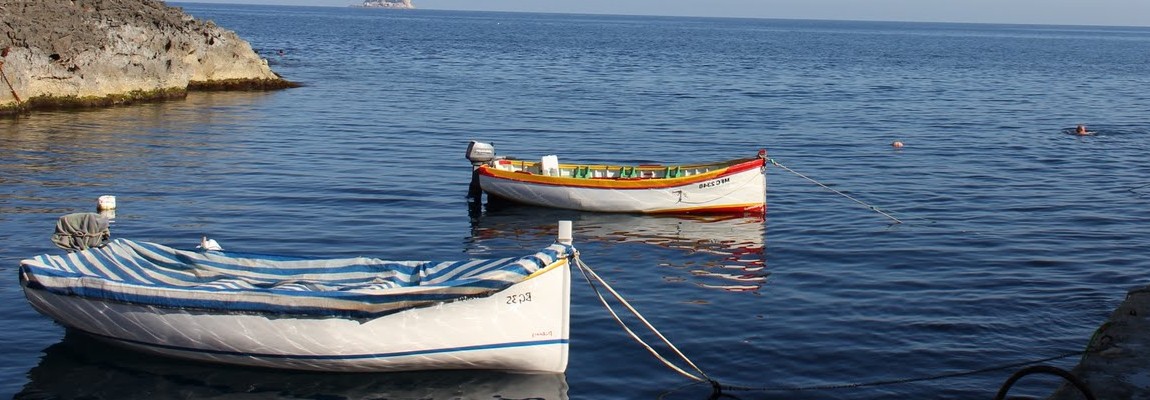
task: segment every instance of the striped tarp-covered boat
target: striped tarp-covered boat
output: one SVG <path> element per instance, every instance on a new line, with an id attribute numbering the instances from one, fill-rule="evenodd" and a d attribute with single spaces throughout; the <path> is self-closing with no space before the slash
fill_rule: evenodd
<path id="1" fill-rule="evenodd" d="M 31 306 L 67 327 L 138 350 L 191 359 L 266 367 L 331 371 L 387 371 L 433 369 L 488 369 L 563 372 L 567 361 L 570 258 L 576 253 L 570 245 L 557 243 L 532 254 L 519 257 L 446 261 L 390 261 L 366 257 L 326 259 L 180 250 L 153 243 L 116 239 L 102 247 L 61 255 L 43 255 L 21 261 L 20 278 Z"/>

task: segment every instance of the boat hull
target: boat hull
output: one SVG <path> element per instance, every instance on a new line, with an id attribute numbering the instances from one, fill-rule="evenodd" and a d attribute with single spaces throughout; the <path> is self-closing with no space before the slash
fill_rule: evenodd
<path id="1" fill-rule="evenodd" d="M 453 301 L 365 320 L 256 314 L 218 313 L 122 303 L 53 293 L 26 284 L 25 295 L 35 309 L 68 327 L 124 347 L 171 357 L 257 367 L 336 372 L 376 372 L 443 369 L 479 369 L 517 371 L 564 372 L 568 359 L 570 269 L 569 260 L 563 260 L 532 276 L 490 296 Z"/>
<path id="2" fill-rule="evenodd" d="M 721 171 L 684 178 L 664 179 L 631 179 L 609 178 L 580 179 L 558 176 L 545 176 L 518 172 L 510 173 L 482 165 L 477 173 L 481 189 L 494 201 L 507 201 L 545 207 L 597 212 L 665 214 L 765 213 L 766 182 L 763 161 L 759 158 Z"/>

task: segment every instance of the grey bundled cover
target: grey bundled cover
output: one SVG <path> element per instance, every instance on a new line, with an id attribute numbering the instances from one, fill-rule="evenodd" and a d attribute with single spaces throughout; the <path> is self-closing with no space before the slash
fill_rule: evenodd
<path id="1" fill-rule="evenodd" d="M 97 213 L 74 213 L 60 217 L 57 223 L 55 232 L 52 237 L 52 241 L 60 248 L 70 251 L 79 251 L 95 247 L 103 247 L 110 239 L 109 222 L 107 218 Z"/>

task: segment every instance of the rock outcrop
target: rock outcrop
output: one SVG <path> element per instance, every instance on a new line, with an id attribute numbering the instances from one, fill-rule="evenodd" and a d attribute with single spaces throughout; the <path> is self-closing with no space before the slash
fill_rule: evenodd
<path id="1" fill-rule="evenodd" d="M 0 0 L 0 31 L 0 114 L 44 108 L 98 106 L 185 96 L 188 89 L 275 89 L 295 86 L 272 71 L 265 60 L 253 51 L 250 45 L 233 32 L 188 16 L 179 8 L 168 6 L 160 0 Z"/>
<path id="2" fill-rule="evenodd" d="M 1085 353 L 1070 374 L 1079 379 L 1096 399 L 1150 399 L 1150 338 L 1147 334 L 1150 330 L 1150 286 L 1129 290 L 1125 299 L 1096 331 L 1087 344 Z M 1047 399 L 1052 400 L 1076 400 L 1084 398 L 1077 387 L 1069 383 L 1065 383 Z"/>
<path id="3" fill-rule="evenodd" d="M 415 8 L 411 0 L 365 0 L 361 6 L 367 8 L 384 8 L 407 9 L 413 9 Z"/>

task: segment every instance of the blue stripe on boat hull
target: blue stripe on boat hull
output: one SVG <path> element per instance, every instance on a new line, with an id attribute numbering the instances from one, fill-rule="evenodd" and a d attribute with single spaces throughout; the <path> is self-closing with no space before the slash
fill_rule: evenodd
<path id="1" fill-rule="evenodd" d="M 569 345 L 569 339 L 560 339 L 505 343 L 412 351 L 373 354 L 335 355 L 300 355 L 268 354 L 201 349 L 122 339 L 88 332 L 83 333 L 109 341 L 140 348 L 154 349 L 152 351 L 171 350 L 192 353 L 268 359 L 295 360 L 321 360 L 330 361 L 376 359 L 380 359 L 471 351 L 540 346 L 563 345 Z"/>

